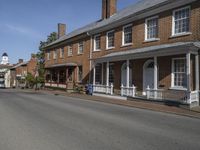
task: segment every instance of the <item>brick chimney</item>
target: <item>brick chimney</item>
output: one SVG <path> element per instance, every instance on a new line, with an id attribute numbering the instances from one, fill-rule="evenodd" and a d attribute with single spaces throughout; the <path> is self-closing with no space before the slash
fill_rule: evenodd
<path id="1" fill-rule="evenodd" d="M 106 19 L 111 17 L 112 15 L 116 13 L 117 9 L 116 7 L 117 1 L 118 0 L 102 0 L 102 19 Z"/>
<path id="2" fill-rule="evenodd" d="M 58 26 L 58 38 L 59 38 L 65 35 L 66 33 L 66 25 L 61 23 L 59 23 Z"/>
<path id="3" fill-rule="evenodd" d="M 19 59 L 18 62 L 19 63 L 23 63 L 23 59 Z"/>

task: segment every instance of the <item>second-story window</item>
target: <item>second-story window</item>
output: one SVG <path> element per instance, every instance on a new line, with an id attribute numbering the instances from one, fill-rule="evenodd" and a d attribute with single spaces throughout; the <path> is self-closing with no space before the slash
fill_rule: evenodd
<path id="1" fill-rule="evenodd" d="M 188 6 L 189 7 L 185 7 L 174 11 L 173 14 L 173 32 L 172 30 L 173 34 L 172 32 L 173 35 L 186 33 L 189 32 L 190 16 L 190 7 Z"/>
<path id="2" fill-rule="evenodd" d="M 100 35 L 96 35 L 95 37 L 94 35 L 94 51 L 97 51 L 101 49 L 101 36 Z"/>
<path id="3" fill-rule="evenodd" d="M 60 48 L 60 58 L 64 58 L 64 48 Z"/>
<path id="4" fill-rule="evenodd" d="M 54 50 L 53 53 L 53 59 L 57 59 L 57 50 Z"/>
<path id="5" fill-rule="evenodd" d="M 69 47 L 68 45 L 68 56 L 72 56 L 73 54 L 73 49 L 71 44 Z"/>
<path id="6" fill-rule="evenodd" d="M 146 19 L 145 30 L 145 40 L 150 40 L 158 38 L 158 16 L 154 17 Z"/>
<path id="7" fill-rule="evenodd" d="M 132 44 L 132 25 L 126 25 L 128 26 L 124 26 L 123 29 L 123 41 L 122 45 L 125 45 Z"/>
<path id="8" fill-rule="evenodd" d="M 50 60 L 50 52 L 47 52 L 47 60 Z"/>
<path id="9" fill-rule="evenodd" d="M 106 45 L 107 49 L 115 48 L 114 47 L 114 38 L 115 32 L 114 31 L 111 31 L 107 32 L 107 47 Z"/>
<path id="10" fill-rule="evenodd" d="M 83 54 L 84 45 L 83 42 L 79 42 L 78 47 L 78 54 Z"/>

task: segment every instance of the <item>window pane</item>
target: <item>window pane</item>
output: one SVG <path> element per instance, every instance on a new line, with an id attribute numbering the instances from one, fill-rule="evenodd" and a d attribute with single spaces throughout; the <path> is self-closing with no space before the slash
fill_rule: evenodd
<path id="1" fill-rule="evenodd" d="M 184 59 L 178 59 L 174 60 L 174 86 L 183 87 L 187 86 L 186 85 L 186 60 Z"/>
<path id="2" fill-rule="evenodd" d="M 147 39 L 157 38 L 158 36 L 158 18 L 154 18 L 154 19 L 147 20 L 147 26 L 146 24 L 147 28 Z"/>
<path id="3" fill-rule="evenodd" d="M 174 28 L 175 34 L 180 33 L 189 32 L 189 30 L 190 18 L 189 20 L 190 14 L 189 16 L 190 12 L 190 9 L 188 8 L 184 8 L 184 9 L 176 11 L 174 15 Z"/>
<path id="4" fill-rule="evenodd" d="M 114 47 L 114 30 L 113 32 L 109 32 L 108 35 L 108 48 L 113 47 Z"/>
<path id="5" fill-rule="evenodd" d="M 132 43 L 132 26 L 128 26 L 130 27 L 125 27 L 124 30 L 124 44 L 127 44 Z"/>

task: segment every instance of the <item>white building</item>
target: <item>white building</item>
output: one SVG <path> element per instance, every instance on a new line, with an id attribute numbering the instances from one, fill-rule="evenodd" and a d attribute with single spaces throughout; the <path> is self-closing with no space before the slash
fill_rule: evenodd
<path id="1" fill-rule="evenodd" d="M 1 63 L 1 65 L 5 65 L 9 64 L 9 59 L 7 53 L 3 53 Z"/>

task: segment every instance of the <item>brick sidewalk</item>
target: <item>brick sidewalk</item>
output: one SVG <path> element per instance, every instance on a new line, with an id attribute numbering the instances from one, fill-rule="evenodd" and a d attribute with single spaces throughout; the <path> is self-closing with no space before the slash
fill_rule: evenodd
<path id="1" fill-rule="evenodd" d="M 88 100 L 101 102 L 113 104 L 137 108 L 150 110 L 155 111 L 168 113 L 185 116 L 199 118 L 200 120 L 200 108 L 196 108 L 196 110 L 191 110 L 174 106 L 170 106 L 162 104 L 160 104 L 152 102 L 133 100 L 131 101 L 114 99 L 102 97 L 96 96 L 91 96 L 83 94 L 72 93 L 68 93 L 63 91 L 44 90 L 42 90 L 37 92 L 44 93 L 45 93 L 57 95 L 61 95 L 71 97 L 79 98 L 84 100 Z M 32 91 L 33 93 L 33 90 L 29 90 Z"/>

